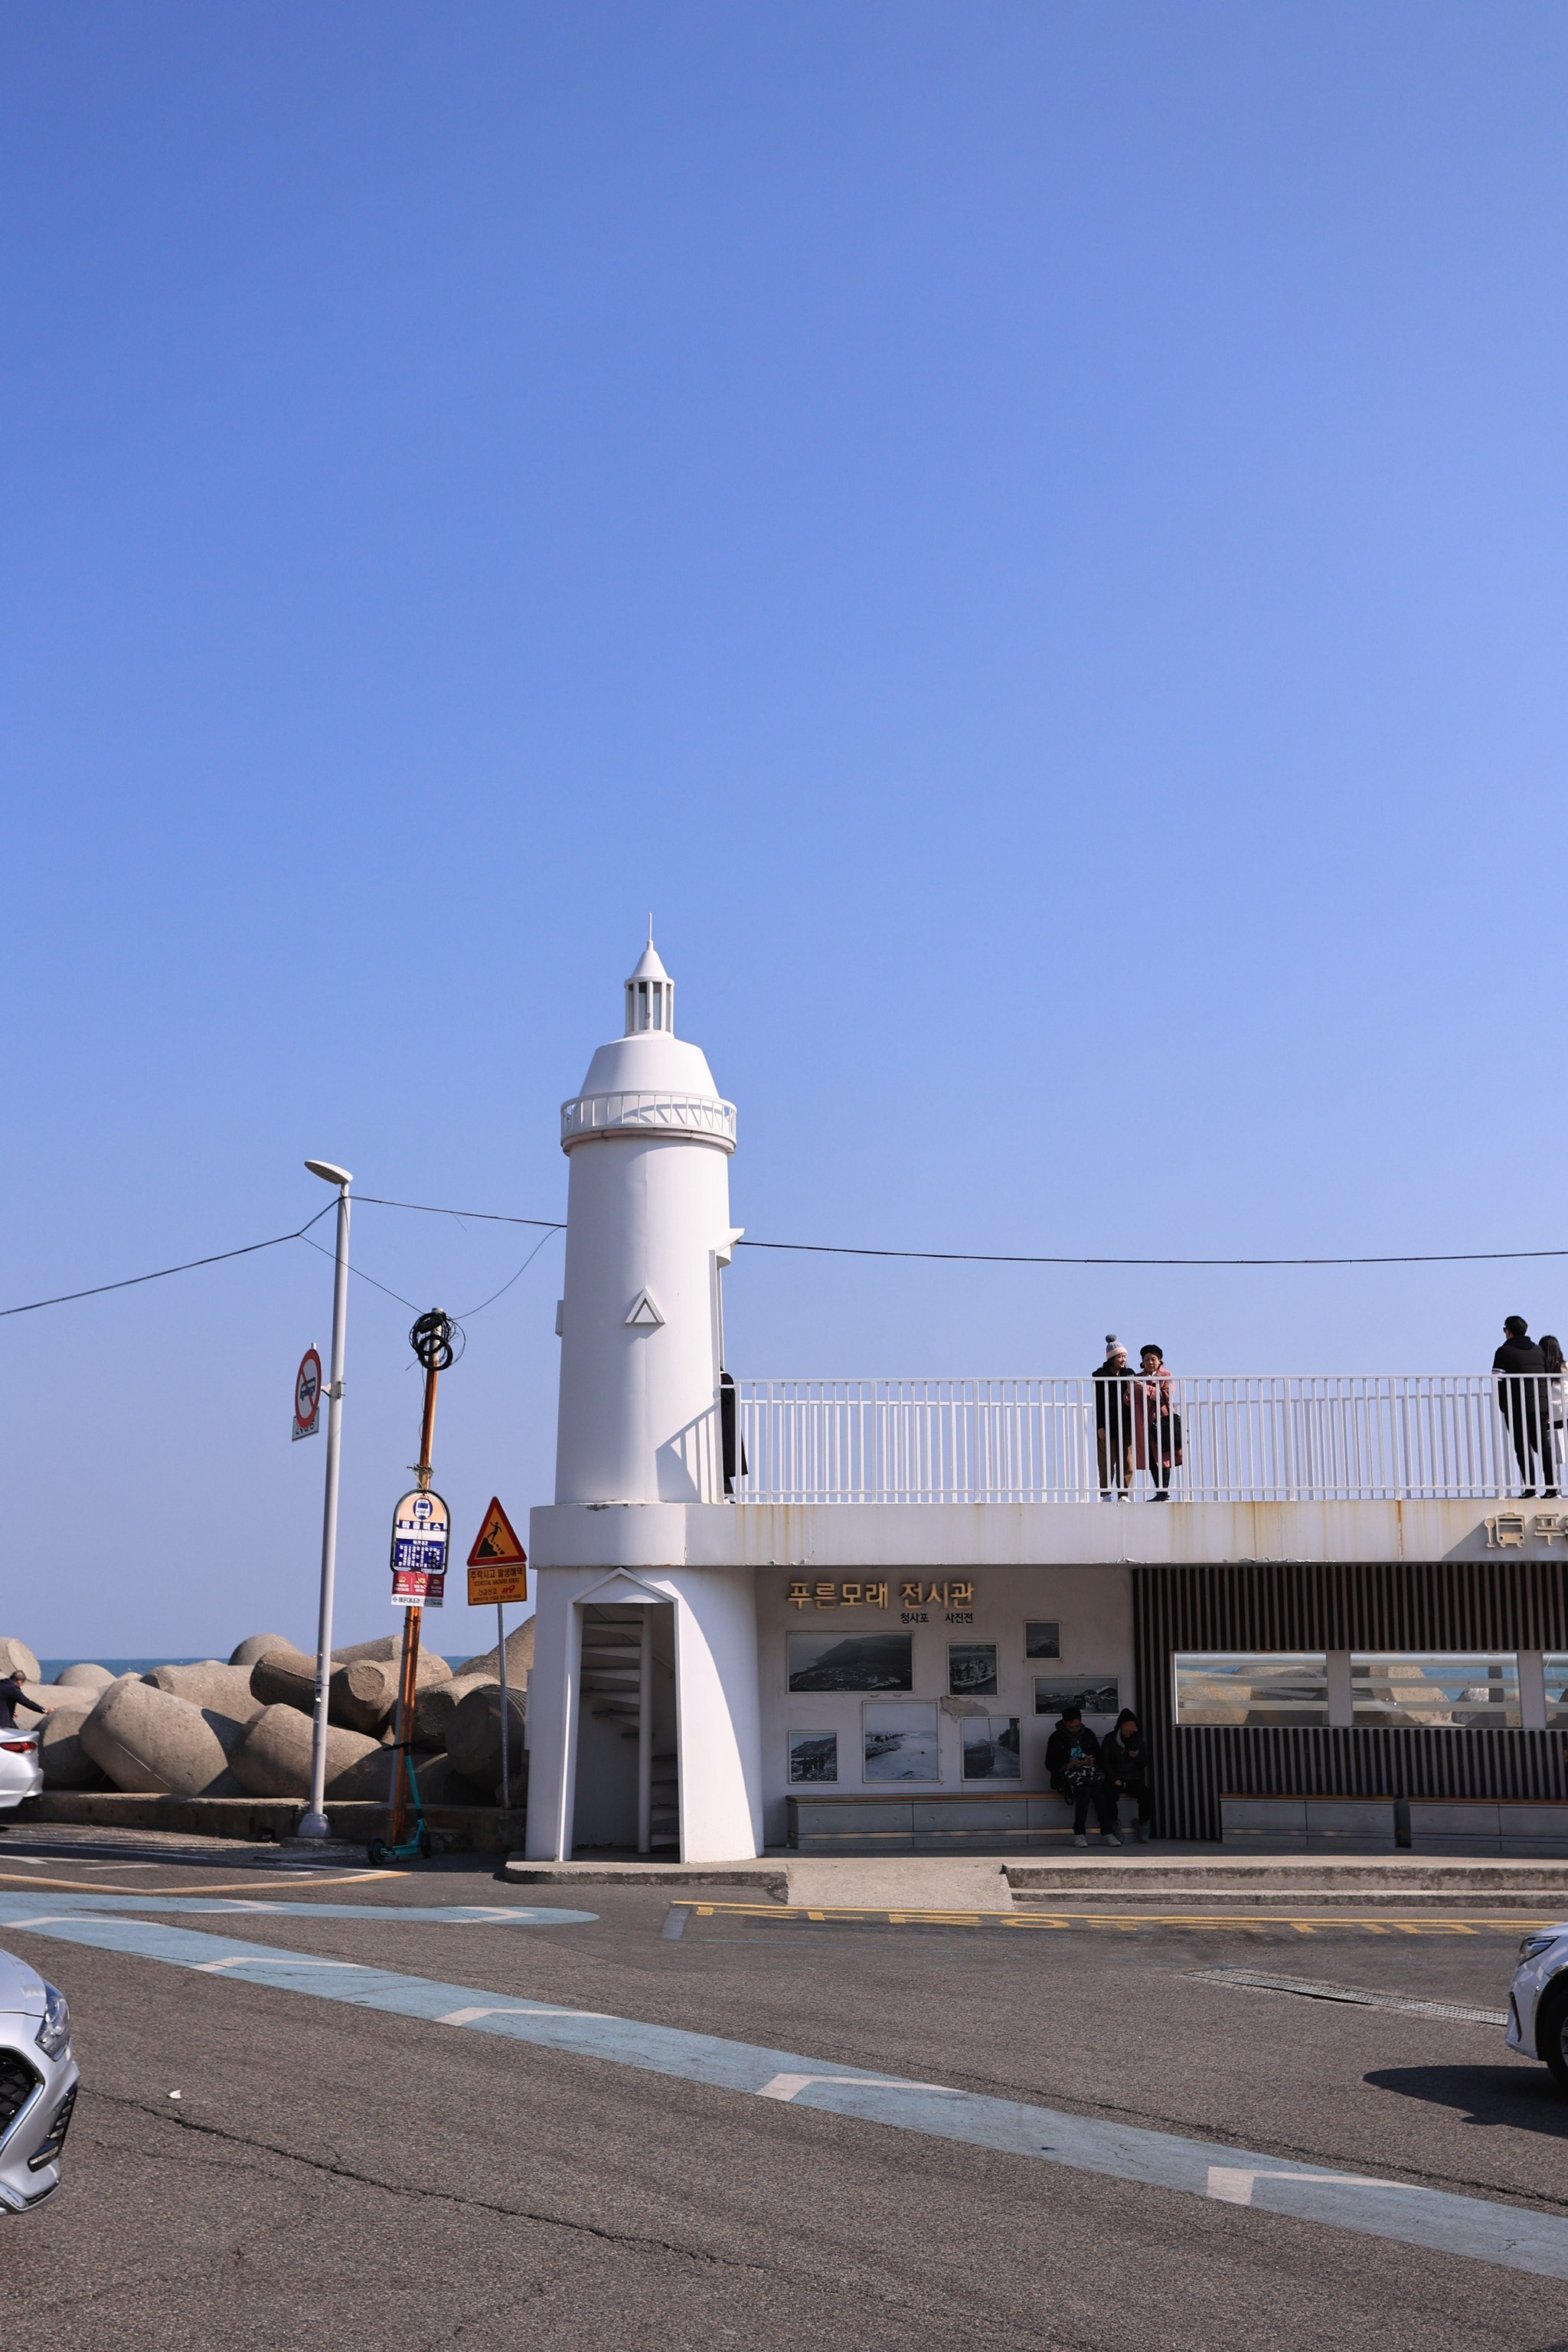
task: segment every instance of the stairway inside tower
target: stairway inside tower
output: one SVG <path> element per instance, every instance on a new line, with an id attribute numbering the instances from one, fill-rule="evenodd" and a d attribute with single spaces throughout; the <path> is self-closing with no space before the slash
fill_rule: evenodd
<path id="1" fill-rule="evenodd" d="M 587 1604 L 583 1609 L 574 1849 L 676 1853 L 679 1852 L 679 1813 L 675 1705 L 673 1609 L 669 1603 L 626 1605 Z"/>

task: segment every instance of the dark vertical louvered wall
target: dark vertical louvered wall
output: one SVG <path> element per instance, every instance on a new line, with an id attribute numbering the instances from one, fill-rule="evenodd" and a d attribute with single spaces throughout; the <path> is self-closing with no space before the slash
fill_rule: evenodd
<path id="1" fill-rule="evenodd" d="M 1266 1563 L 1132 1570 L 1135 1654 L 1146 1731 L 1159 1771 L 1157 1830 L 1163 1836 L 1217 1840 L 1221 1792 L 1385 1794 L 1406 1797 L 1495 1796 L 1568 1799 L 1568 1740 L 1562 1732 L 1405 1728 L 1334 1729 L 1237 1728 L 1175 1729 L 1171 1658 L 1178 1652 L 1370 1650 L 1568 1649 L 1568 1564 L 1505 1559 L 1426 1563 Z"/>

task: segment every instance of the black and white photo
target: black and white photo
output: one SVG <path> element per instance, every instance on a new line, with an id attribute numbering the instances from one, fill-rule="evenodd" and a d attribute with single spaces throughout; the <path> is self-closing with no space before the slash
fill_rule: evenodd
<path id="1" fill-rule="evenodd" d="M 886 1631 L 848 1633 L 790 1633 L 787 1637 L 789 1692 L 794 1693 L 902 1691 L 912 1690 L 912 1636 Z"/>
<path id="2" fill-rule="evenodd" d="M 837 1783 L 838 1777 L 837 1732 L 830 1730 L 793 1730 L 788 1733 L 788 1776 L 791 1783 Z"/>
<path id="3" fill-rule="evenodd" d="M 1026 1659 L 1058 1660 L 1060 1655 L 1060 1623 L 1053 1621 L 1027 1621 L 1025 1627 L 1025 1654 Z"/>
<path id="4" fill-rule="evenodd" d="M 1058 1675 L 1035 1676 L 1035 1714 L 1059 1716 L 1066 1706 L 1075 1704 L 1086 1717 L 1105 1716 L 1114 1718 L 1120 1708 L 1119 1683 L 1117 1677 L 1065 1676 Z"/>
<path id="5" fill-rule="evenodd" d="M 930 1701 L 866 1700 L 863 1709 L 864 1777 L 867 1781 L 938 1781 L 937 1706 Z"/>
<path id="6" fill-rule="evenodd" d="M 949 1694 L 955 1696 L 994 1696 L 997 1691 L 997 1652 L 994 1643 L 954 1643 L 948 1644 Z"/>
<path id="7" fill-rule="evenodd" d="M 963 1719 L 963 1776 L 965 1780 L 1020 1780 L 1021 1777 L 1019 1719 L 1016 1717 L 973 1717 Z"/>

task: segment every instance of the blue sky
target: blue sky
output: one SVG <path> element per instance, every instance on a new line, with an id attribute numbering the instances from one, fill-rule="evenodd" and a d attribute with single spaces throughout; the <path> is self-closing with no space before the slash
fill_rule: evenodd
<path id="1" fill-rule="evenodd" d="M 0 9 L 0 625 L 10 929 L 4 1304 L 286 1231 L 324 1200 L 301 1159 L 340 1158 L 370 1193 L 551 1217 L 565 1201 L 555 1112 L 607 1034 L 650 906 L 682 1017 L 740 1109 L 735 1216 L 760 1237 L 1133 1255 L 1545 1248 L 1561 1244 L 1564 676 L 1565 17 L 1549 7 L 713 5 L 244 5 Z M 329 1266 L 302 1245 L 3 1325 L 13 1482 L 10 1622 L 47 1653 L 195 1652 L 312 1624 L 322 1449 L 287 1442 L 293 1363 L 328 1328 Z M 728 1289 L 730 1354 L 738 1373 L 1087 1370 L 1106 1328 L 1160 1339 L 1178 1369 L 1460 1370 L 1488 1362 L 1503 1311 L 1568 1328 L 1561 1267 L 1141 1275 L 873 1266 L 741 1255 Z M 439 1408 L 437 1471 L 465 1538 L 494 1489 L 517 1519 L 551 1490 L 558 1244 L 469 1329 Z M 358 1283 L 352 1315 L 340 1621 L 349 1635 L 384 1626 L 386 1522 L 417 1434 L 405 1307 Z M 356 1261 L 418 1306 L 470 1307 L 516 1270 L 529 1237 L 363 1208 Z M 491 1637 L 460 1608 L 430 1631 L 457 1654 Z"/>

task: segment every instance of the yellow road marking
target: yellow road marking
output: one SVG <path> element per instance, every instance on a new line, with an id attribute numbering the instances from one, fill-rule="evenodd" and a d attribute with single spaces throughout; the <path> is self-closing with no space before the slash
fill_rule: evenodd
<path id="1" fill-rule="evenodd" d="M 923 1925 L 1065 1929 L 1072 1927 L 1113 1928 L 1128 1933 L 1150 1927 L 1236 1930 L 1255 1930 L 1279 1925 L 1308 1936 L 1324 1927 L 1344 1927 L 1383 1935 L 1390 1933 L 1475 1935 L 1488 1930 L 1514 1935 L 1541 1926 L 1542 1914 L 1459 1918 L 1326 1914 L 1110 1913 L 1101 1915 L 1026 1909 L 1014 1912 L 891 1909 L 879 1906 L 811 1907 L 767 1903 L 727 1903 L 676 1898 L 670 1906 L 687 1909 L 700 1918 L 736 1916 L 818 1924 L 868 1921 L 896 1926 Z"/>
<path id="2" fill-rule="evenodd" d="M 113 1886 L 100 1881 L 88 1882 L 47 1878 L 0 1870 L 0 1884 L 10 1883 L 32 1888 L 144 1895 L 153 1906 L 157 1901 L 153 1890 L 145 1884 L 132 1887 Z M 261 1898 L 262 1889 L 255 1876 L 242 1882 L 223 1882 L 197 1886 L 182 1885 L 181 1892 L 202 1895 L 225 1892 L 244 1892 Z M 310 1880 L 313 1885 L 342 1885 L 374 1878 L 407 1877 L 408 1872 L 367 1869 L 348 1874 Z"/>

